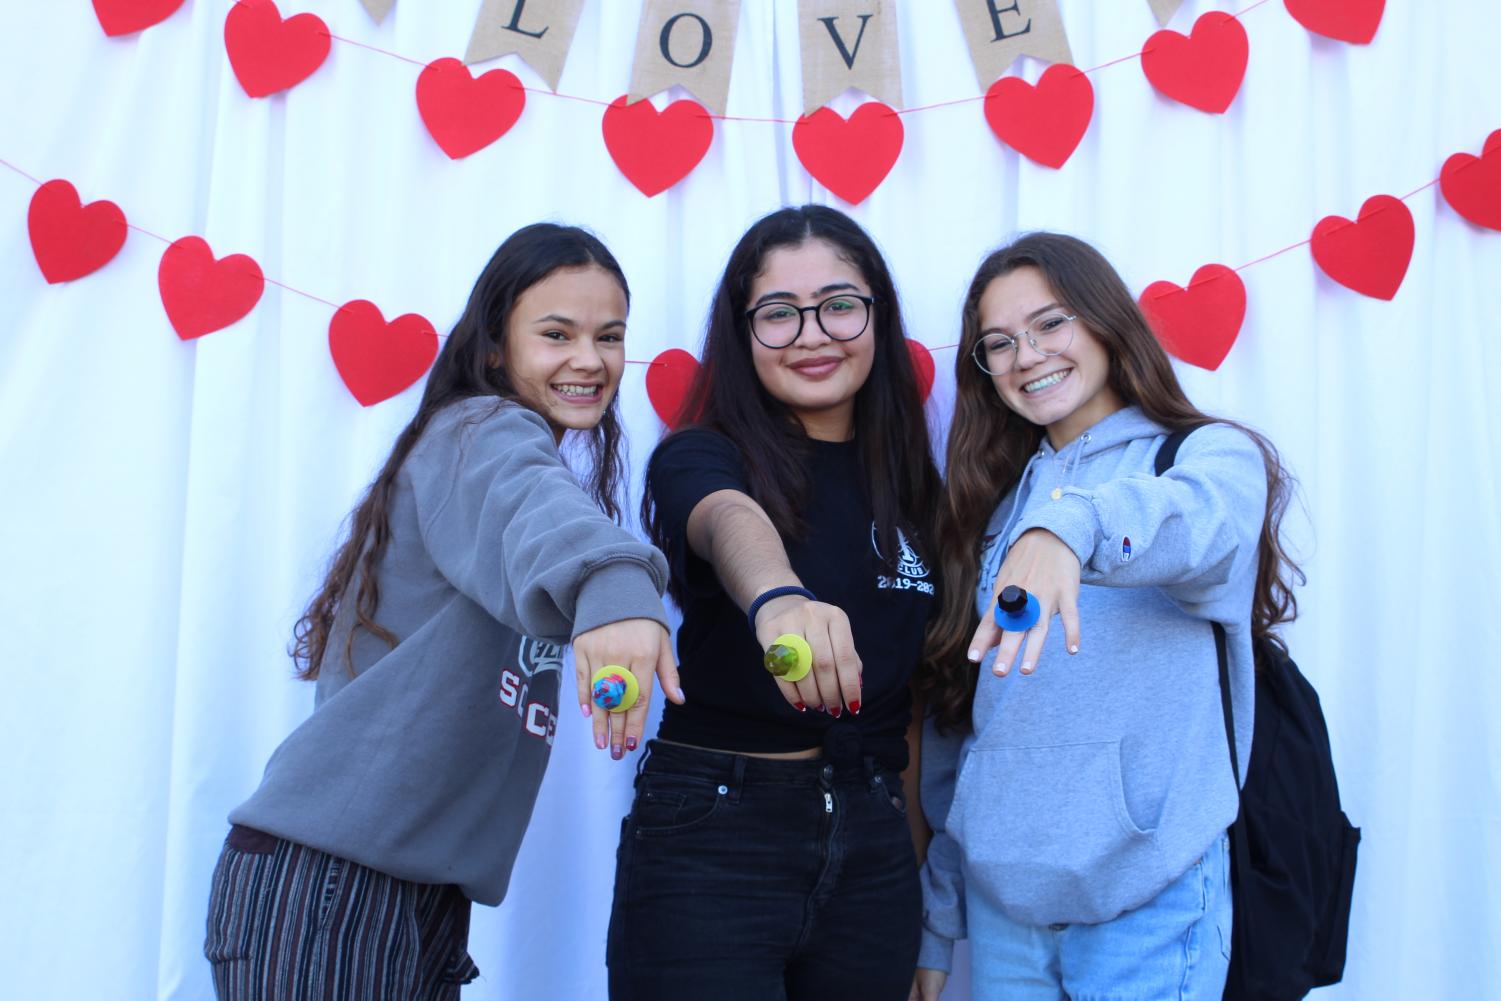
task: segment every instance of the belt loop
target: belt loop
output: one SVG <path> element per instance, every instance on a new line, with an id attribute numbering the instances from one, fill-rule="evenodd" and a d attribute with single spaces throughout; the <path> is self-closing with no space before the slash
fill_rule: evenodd
<path id="1" fill-rule="evenodd" d="M 742 755 L 735 755 L 733 759 L 733 766 L 729 796 L 731 803 L 739 804 L 748 759 Z"/>
<path id="2" fill-rule="evenodd" d="M 648 741 L 643 751 L 638 760 L 635 779 L 632 786 L 638 786 L 648 760 L 652 753 L 656 741 Z"/>

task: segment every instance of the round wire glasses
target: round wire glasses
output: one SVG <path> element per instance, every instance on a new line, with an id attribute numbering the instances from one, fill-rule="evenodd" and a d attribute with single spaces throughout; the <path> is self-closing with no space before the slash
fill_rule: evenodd
<path id="1" fill-rule="evenodd" d="M 806 314 L 812 312 L 820 329 L 830 338 L 837 341 L 849 341 L 858 338 L 868 326 L 871 306 L 876 300 L 870 296 L 851 293 L 839 293 L 811 306 L 801 307 L 785 301 L 766 302 L 746 311 L 745 315 L 756 340 L 768 349 L 780 349 L 792 345 L 802 333 Z"/>
<path id="2" fill-rule="evenodd" d="M 1001 332 L 990 333 L 980 339 L 973 348 L 973 358 L 980 369 L 989 375 L 996 376 L 1007 374 L 1014 365 L 1020 349 L 1020 341 L 1022 335 L 1036 352 L 1046 358 L 1060 354 L 1070 346 L 1074 331 L 1073 323 L 1078 317 L 1059 310 L 1051 310 L 1034 319 L 1020 336 Z"/>

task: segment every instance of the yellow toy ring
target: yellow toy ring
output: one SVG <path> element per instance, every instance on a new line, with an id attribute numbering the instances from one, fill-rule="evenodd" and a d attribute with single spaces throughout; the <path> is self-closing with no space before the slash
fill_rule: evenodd
<path id="1" fill-rule="evenodd" d="M 765 652 L 764 665 L 769 672 L 781 680 L 790 683 L 795 683 L 808 676 L 812 666 L 812 655 L 810 647 L 804 637 L 794 634 L 783 634 L 775 639 Z"/>
<path id="2" fill-rule="evenodd" d="M 623 713 L 632 708 L 638 699 L 640 693 L 638 681 L 631 672 L 619 665 L 606 665 L 596 671 L 591 680 L 591 697 L 594 704 L 611 713 Z"/>

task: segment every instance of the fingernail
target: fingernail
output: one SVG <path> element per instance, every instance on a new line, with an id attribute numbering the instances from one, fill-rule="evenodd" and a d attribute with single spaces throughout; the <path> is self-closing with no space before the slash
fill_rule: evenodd
<path id="1" fill-rule="evenodd" d="M 859 714 L 861 706 L 861 702 L 858 700 L 854 700 L 849 703 L 849 707 L 852 714 Z"/>
<path id="2" fill-rule="evenodd" d="M 1076 654 L 1080 647 L 1076 644 L 1069 647 L 1069 652 L 1072 654 Z"/>
<path id="3" fill-rule="evenodd" d="M 611 757 L 615 760 L 619 760 L 622 758 L 623 754 L 621 746 L 617 744 L 612 746 L 611 751 Z"/>
<path id="4" fill-rule="evenodd" d="M 807 707 L 804 702 L 798 701 L 795 705 L 796 710 L 800 712 L 806 712 Z"/>
<path id="5" fill-rule="evenodd" d="M 1020 670 L 1022 674 L 1031 674 L 1033 670 L 1033 664 L 1029 661 L 1024 661 L 1021 666 Z"/>
<path id="6" fill-rule="evenodd" d="M 998 676 L 1005 676 L 1009 669 L 1009 665 L 1005 663 L 997 661 L 993 668 L 993 673 Z"/>
<path id="7" fill-rule="evenodd" d="M 826 712 L 826 708 L 824 704 L 820 704 L 815 711 L 820 712 Z"/>
<path id="8" fill-rule="evenodd" d="M 590 703 L 581 703 L 580 707 L 583 717 L 588 718 L 592 717 L 592 709 Z"/>
<path id="9" fill-rule="evenodd" d="M 606 746 L 606 738 L 603 734 L 595 736 L 595 743 L 597 748 L 603 750 Z"/>
<path id="10" fill-rule="evenodd" d="M 974 649 L 968 650 L 967 657 L 971 663 L 978 663 L 980 660 L 980 656 L 978 651 Z"/>
<path id="11" fill-rule="evenodd" d="M 637 737 L 631 736 L 626 737 L 624 747 L 627 752 L 632 752 L 636 750 L 638 745 Z"/>
<path id="12" fill-rule="evenodd" d="M 841 706 L 836 705 L 830 708 L 829 713 L 833 718 L 837 719 L 841 716 L 842 710 Z"/>

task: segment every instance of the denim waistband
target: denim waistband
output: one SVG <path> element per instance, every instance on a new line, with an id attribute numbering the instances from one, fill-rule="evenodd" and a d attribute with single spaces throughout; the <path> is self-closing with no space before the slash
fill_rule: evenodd
<path id="1" fill-rule="evenodd" d="M 649 742 L 638 768 L 638 774 L 664 774 L 687 775 L 736 788 L 751 785 L 816 786 L 850 783 L 870 783 L 877 775 L 896 775 L 877 761 L 846 746 L 838 756 L 826 753 L 824 757 L 803 759 L 771 759 L 672 744 L 654 740 Z"/>

